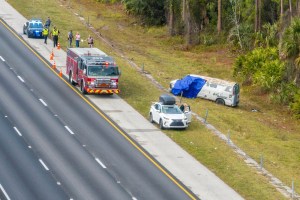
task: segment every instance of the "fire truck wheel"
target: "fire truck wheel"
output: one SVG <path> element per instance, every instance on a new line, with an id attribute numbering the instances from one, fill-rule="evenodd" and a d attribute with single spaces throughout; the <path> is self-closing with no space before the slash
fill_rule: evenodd
<path id="1" fill-rule="evenodd" d="M 69 76 L 69 82 L 73 85 L 75 85 L 75 83 L 72 78 L 72 71 L 70 71 Z"/>
<path id="2" fill-rule="evenodd" d="M 87 94 L 86 90 L 84 88 L 84 83 L 85 82 L 81 81 L 81 87 L 80 87 L 82 95 L 83 94 Z"/>

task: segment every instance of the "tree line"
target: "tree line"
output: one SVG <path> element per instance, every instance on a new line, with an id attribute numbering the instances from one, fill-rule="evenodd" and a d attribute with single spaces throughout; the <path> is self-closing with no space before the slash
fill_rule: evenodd
<path id="1" fill-rule="evenodd" d="M 209 45 L 223 43 L 231 44 L 231 50 L 235 50 L 240 53 L 235 62 L 233 75 L 244 84 L 251 84 L 260 87 L 261 91 L 269 94 L 272 101 L 288 106 L 297 118 L 300 118 L 300 10 L 300 0 L 96 0 L 98 1 L 114 3 L 115 2 L 121 2 L 125 7 L 127 13 L 136 16 L 144 26 L 168 26 L 168 35 L 173 36 L 179 35 L 183 37 L 187 47 L 192 47 L 200 44 Z"/>

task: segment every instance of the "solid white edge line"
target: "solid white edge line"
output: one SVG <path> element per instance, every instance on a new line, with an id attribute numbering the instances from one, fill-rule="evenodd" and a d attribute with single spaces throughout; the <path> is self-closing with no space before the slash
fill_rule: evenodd
<path id="1" fill-rule="evenodd" d="M 39 100 L 44 106 L 48 106 L 47 105 L 44 101 L 43 99 L 39 99 Z"/>
<path id="2" fill-rule="evenodd" d="M 49 169 L 43 161 L 42 159 L 39 159 L 39 161 L 48 172 Z"/>
<path id="3" fill-rule="evenodd" d="M 101 165 L 101 167 L 105 169 L 107 167 L 97 158 L 94 159 Z"/>
<path id="4" fill-rule="evenodd" d="M 68 131 L 70 134 L 74 135 L 74 131 L 73 133 L 72 131 L 68 126 L 64 126 Z"/>
<path id="5" fill-rule="evenodd" d="M 17 76 L 18 77 L 20 81 L 24 83 L 25 81 L 21 78 L 23 77 Z"/>
<path id="6" fill-rule="evenodd" d="M 17 132 L 19 136 L 23 136 L 22 135 L 18 129 L 16 128 L 18 127 L 13 127 L 16 132 Z"/>
<path id="7" fill-rule="evenodd" d="M 12 200 L 10 198 L 1 184 L 0 183 L 0 188 L 5 196 L 7 200 Z"/>
<path id="8" fill-rule="evenodd" d="M 4 62 L 5 62 L 4 58 L 1 56 L 0 55 L 0 59 Z"/>

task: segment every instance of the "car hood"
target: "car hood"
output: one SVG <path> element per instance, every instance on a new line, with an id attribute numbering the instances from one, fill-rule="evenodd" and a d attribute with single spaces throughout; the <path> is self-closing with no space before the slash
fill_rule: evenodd
<path id="1" fill-rule="evenodd" d="M 162 113 L 162 117 L 165 117 L 171 119 L 181 119 L 181 120 L 185 118 L 185 116 L 182 112 L 182 114 L 168 114 Z"/>
<path id="2" fill-rule="evenodd" d="M 43 29 L 41 28 L 30 28 L 27 30 L 34 31 L 43 31 Z"/>

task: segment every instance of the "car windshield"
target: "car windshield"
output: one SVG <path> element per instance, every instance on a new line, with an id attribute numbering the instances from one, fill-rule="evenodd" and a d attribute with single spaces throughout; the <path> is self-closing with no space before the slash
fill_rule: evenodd
<path id="1" fill-rule="evenodd" d="M 33 22 L 29 23 L 29 28 L 43 28 L 43 24 L 38 22 Z"/>
<path id="2" fill-rule="evenodd" d="M 91 76 L 115 76 L 119 75 L 119 72 L 118 67 L 114 66 L 89 66 L 88 69 L 88 75 Z"/>
<path id="3" fill-rule="evenodd" d="M 163 106 L 162 109 L 162 113 L 169 114 L 182 114 L 182 111 L 176 106 Z"/>

